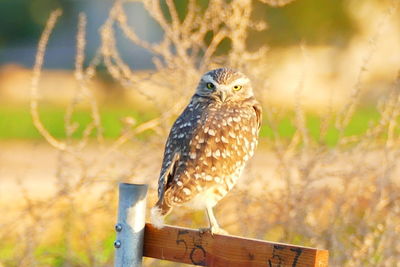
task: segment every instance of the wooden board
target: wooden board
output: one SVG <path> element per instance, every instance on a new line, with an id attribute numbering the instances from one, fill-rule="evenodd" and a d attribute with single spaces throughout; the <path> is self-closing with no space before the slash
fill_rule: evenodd
<path id="1" fill-rule="evenodd" d="M 202 234 L 198 230 L 192 229 L 167 226 L 161 229 L 154 228 L 151 224 L 147 223 L 145 228 L 144 245 L 144 256 L 149 257 L 183 263 L 205 266 L 255 266 L 278 267 L 328 267 L 328 251 L 311 248 L 244 238 L 235 236 L 231 236 L 206 233 Z"/>

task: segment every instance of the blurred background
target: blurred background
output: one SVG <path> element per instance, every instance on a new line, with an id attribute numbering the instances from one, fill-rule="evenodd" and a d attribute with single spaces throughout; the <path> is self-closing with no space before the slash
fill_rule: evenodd
<path id="1" fill-rule="evenodd" d="M 217 216 L 228 231 L 238 235 L 330 249 L 332 266 L 400 266 L 400 247 L 395 237 L 400 235 L 399 155 L 400 73 L 400 8 L 397 0 L 341 0 L 165 1 L 2 0 L 0 6 L 0 206 L 3 215 L 0 219 L 0 266 L 112 266 L 117 183 L 122 181 L 150 184 L 148 206 L 155 202 L 155 190 L 165 139 L 174 120 L 189 100 L 202 73 L 213 67 L 231 66 L 242 70 L 250 76 L 265 113 L 258 151 L 236 189 L 217 206 Z M 195 227 L 204 226 L 203 213 L 184 210 L 171 215 L 167 223 Z M 51 12 L 57 9 L 62 10 L 43 53 L 38 53 L 38 44 Z M 45 62 L 33 74 L 34 60 L 42 56 Z M 158 267 L 160 263 L 147 259 L 145 265 Z M 237 221 L 254 221 L 251 229 Z M 243 216 L 240 211 L 248 206 L 251 212 Z"/>

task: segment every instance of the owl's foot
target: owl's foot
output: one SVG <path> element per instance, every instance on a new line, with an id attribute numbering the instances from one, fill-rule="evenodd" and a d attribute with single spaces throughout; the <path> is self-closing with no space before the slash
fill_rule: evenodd
<path id="1" fill-rule="evenodd" d="M 212 234 L 210 235 L 218 234 L 227 235 L 228 233 L 228 232 L 219 227 L 219 225 L 213 213 L 212 207 L 211 206 L 207 206 L 206 208 L 206 212 L 209 222 L 210 227 L 208 228 L 204 228 L 200 229 L 200 233 L 203 233 L 208 232 Z"/>
<path id="2" fill-rule="evenodd" d="M 208 233 L 210 233 L 212 235 L 217 234 L 226 235 L 230 234 L 228 232 L 221 228 L 220 227 L 212 226 L 213 227 L 205 228 L 200 228 L 199 231 L 201 234 Z"/>

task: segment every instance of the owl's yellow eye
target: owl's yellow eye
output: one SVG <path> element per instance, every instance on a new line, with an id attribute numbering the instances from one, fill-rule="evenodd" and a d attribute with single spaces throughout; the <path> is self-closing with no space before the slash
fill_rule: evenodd
<path id="1" fill-rule="evenodd" d="M 214 89 L 214 87 L 215 87 L 213 83 L 210 82 L 206 84 L 207 88 L 210 89 Z"/>
<path id="2" fill-rule="evenodd" d="M 235 85 L 233 88 L 234 91 L 238 91 L 242 89 L 242 86 L 240 85 Z"/>

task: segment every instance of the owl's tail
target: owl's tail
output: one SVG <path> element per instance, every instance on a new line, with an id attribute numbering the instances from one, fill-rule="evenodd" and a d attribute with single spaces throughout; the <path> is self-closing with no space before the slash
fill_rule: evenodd
<path id="1" fill-rule="evenodd" d="M 164 218 L 172 209 L 172 207 L 166 204 L 165 201 L 162 201 L 161 198 L 151 210 L 150 214 L 150 218 L 152 223 L 157 229 L 161 229 L 164 225 Z"/>

